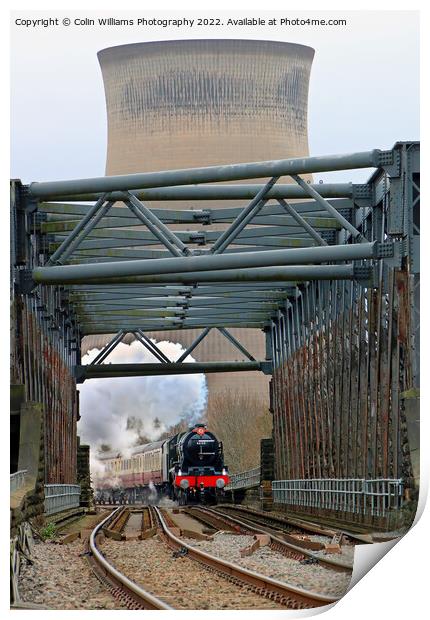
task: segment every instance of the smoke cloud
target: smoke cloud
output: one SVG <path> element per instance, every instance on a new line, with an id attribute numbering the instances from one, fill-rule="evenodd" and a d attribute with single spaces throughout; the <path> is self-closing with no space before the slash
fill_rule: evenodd
<path id="1" fill-rule="evenodd" d="M 127 457 L 130 448 L 142 442 L 142 437 L 155 441 L 169 426 L 178 422 L 182 417 L 187 416 L 193 421 L 198 421 L 205 411 L 207 399 L 207 388 L 204 374 L 191 375 L 175 376 L 130 377 L 107 379 L 92 379 L 79 386 L 81 419 L 78 424 L 78 430 L 82 443 L 90 444 L 92 456 L 95 457 L 102 446 L 119 451 Z M 141 343 L 134 341 L 129 345 L 120 343 L 108 358 L 108 362 L 117 363 L 141 363 L 157 361 L 152 354 L 143 347 Z M 177 359 L 183 351 L 181 344 L 165 341 L 156 344 L 172 362 Z M 83 357 L 82 364 L 88 364 L 97 356 L 99 349 L 93 349 Z M 98 467 L 92 458 L 92 471 Z M 195 361 L 191 356 L 186 361 Z"/>

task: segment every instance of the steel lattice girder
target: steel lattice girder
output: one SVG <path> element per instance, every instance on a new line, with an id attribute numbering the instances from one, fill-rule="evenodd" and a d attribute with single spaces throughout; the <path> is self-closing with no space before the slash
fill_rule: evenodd
<path id="1" fill-rule="evenodd" d="M 126 248 L 122 255 L 127 256 L 127 248 L 135 248 L 134 252 L 139 253 L 138 248 L 146 247 L 151 245 L 160 246 L 160 242 L 154 238 L 138 239 L 134 239 L 135 231 L 123 230 L 124 235 L 118 237 L 112 236 L 110 239 L 108 235 L 99 239 L 93 238 L 88 238 L 80 244 L 77 256 L 82 254 L 82 250 L 87 254 L 90 250 L 93 255 L 107 256 L 114 255 L 109 250 L 117 248 Z M 288 236 L 282 234 L 282 228 L 277 236 L 273 235 L 263 236 L 261 231 L 255 233 L 235 240 L 236 245 L 255 246 L 290 247 L 309 247 L 313 245 L 310 239 L 298 237 L 288 238 Z M 182 236 L 189 243 L 201 245 L 195 234 L 187 235 Z M 59 246 L 60 242 L 50 244 L 50 249 L 52 250 Z M 250 251 L 247 247 L 243 251 Z M 129 231 L 130 237 L 126 238 Z"/>
<path id="2" fill-rule="evenodd" d="M 273 310 L 267 309 L 251 310 L 253 309 L 229 308 L 225 309 L 217 308 L 178 308 L 173 309 L 163 308 L 146 309 L 142 308 L 133 309 L 129 308 L 91 312 L 97 320 L 114 320 L 118 318 L 130 319 L 149 318 L 187 317 L 194 318 L 209 317 L 224 318 L 234 318 L 239 319 L 242 317 L 246 319 L 258 319 L 269 317 L 273 314 Z M 79 317 L 86 317 L 85 311 L 77 309 L 76 314 Z"/>
<path id="3" fill-rule="evenodd" d="M 136 323 L 136 321 L 128 323 L 121 321 L 118 324 L 97 322 L 93 323 L 83 322 L 78 325 L 82 336 L 93 334 L 110 334 L 115 332 L 122 328 L 130 332 L 140 329 L 144 331 L 164 331 L 166 332 L 187 329 L 203 329 L 208 326 L 213 327 L 236 327 L 254 329 L 262 329 L 268 327 L 271 322 L 265 321 L 244 322 L 243 319 L 240 321 L 235 320 L 215 321 L 209 320 L 191 323 L 181 322 L 155 321 L 151 323 L 147 320 L 144 322 Z"/>
<path id="4" fill-rule="evenodd" d="M 393 153 L 374 150 L 364 153 L 224 166 L 50 183 L 33 183 L 26 189 L 30 200 L 97 200 L 104 211 L 102 217 L 92 205 L 41 202 L 38 229 L 46 238 L 45 251 L 58 249 L 59 244 L 66 245 L 68 231 L 80 229 L 92 211 L 96 214 L 77 244 L 69 265 L 36 268 L 32 271 L 35 282 L 64 284 L 82 333 L 104 333 L 123 329 L 128 331 L 246 326 L 250 328 L 265 327 L 279 308 L 289 308 L 289 300 L 300 296 L 298 285 L 317 279 L 355 279 L 371 287 L 373 260 L 384 254 L 377 242 L 339 246 L 341 226 L 353 229 L 354 210 L 371 206 L 371 195 L 366 186 L 349 184 L 295 185 L 275 184 L 278 176 L 382 165 L 393 160 Z M 197 210 L 149 209 L 138 200 L 236 200 L 250 198 L 249 206 Z M 197 183 L 250 179 L 256 176 L 272 178 L 266 185 L 189 185 Z M 190 231 L 169 231 L 165 224 L 198 224 L 200 228 Z M 138 219 L 134 218 L 126 207 L 104 202 L 125 201 Z M 230 224 L 227 230 L 212 230 L 205 225 Z M 192 251 L 185 244 L 213 246 Z M 284 198 L 303 200 L 281 204 Z M 385 255 L 390 256 L 390 248 L 385 248 Z M 339 261 L 343 264 L 318 264 Z M 142 229 L 142 222 L 149 230 Z"/>
<path id="5" fill-rule="evenodd" d="M 148 303 L 145 301 L 139 303 L 133 302 L 130 303 L 124 302 L 92 304 L 84 304 L 76 305 L 76 313 L 84 315 L 91 314 L 102 314 L 120 312 L 126 313 L 129 311 L 133 312 L 137 310 L 151 310 L 161 309 L 167 311 L 175 309 L 181 312 L 185 312 L 189 315 L 193 314 L 210 313 L 216 310 L 222 313 L 243 309 L 245 311 L 272 311 L 278 308 L 279 304 L 275 302 L 259 302 L 254 304 L 237 302 L 223 303 L 218 303 L 215 299 L 211 303 L 201 304 L 187 304 L 186 301 L 178 302 L 172 302 L 167 299 L 152 303 Z"/>
<path id="6" fill-rule="evenodd" d="M 112 218 L 111 221 L 103 221 L 106 226 L 95 228 L 88 234 L 86 243 L 81 247 L 88 247 L 90 240 L 105 239 L 128 240 L 135 241 L 137 245 L 144 243 L 160 244 L 160 241 L 150 232 L 128 228 L 139 226 L 139 222 L 134 219 L 132 223 L 127 219 L 123 222 L 117 218 Z M 301 231 L 302 225 L 289 216 L 272 216 L 277 218 L 273 224 L 245 229 L 238 234 L 238 238 L 245 239 L 266 235 L 276 237 L 295 234 Z M 196 237 L 203 235 L 206 243 L 216 243 L 223 231 L 196 231 L 176 231 L 176 236 L 184 242 L 189 243 L 197 243 Z M 334 218 L 322 217 L 304 217 L 305 222 L 317 230 L 338 230 L 342 227 Z M 55 227 L 53 222 L 41 225 L 42 232 L 57 232 L 54 243 L 61 243 L 62 236 L 58 233 L 67 233 L 74 228 L 75 220 L 67 222 L 57 222 L 58 231 L 53 230 Z M 121 223 L 125 230 L 120 227 L 115 229 Z"/>
<path id="7" fill-rule="evenodd" d="M 233 221 L 241 211 L 241 207 L 219 208 L 214 209 L 192 210 L 150 209 L 158 218 L 166 224 L 202 224 L 229 223 Z M 72 229 L 74 223 L 87 214 L 90 205 L 83 204 L 51 203 L 41 203 L 39 207 L 40 212 L 45 214 L 44 220 L 41 225 L 41 231 L 47 233 L 66 232 Z M 252 220 L 256 225 L 295 225 L 278 204 L 268 202 Z M 138 225 L 136 218 L 132 216 L 122 207 L 111 207 L 109 215 L 95 225 L 95 229 L 130 227 Z M 313 199 L 312 201 L 293 202 L 289 201 L 291 207 L 305 218 L 324 218 L 338 227 L 338 223 L 328 216 L 326 209 L 322 209 Z M 327 202 L 336 209 L 347 209 L 356 208 L 357 203 L 350 199 L 334 199 Z M 323 196 L 322 184 L 318 188 Z"/>

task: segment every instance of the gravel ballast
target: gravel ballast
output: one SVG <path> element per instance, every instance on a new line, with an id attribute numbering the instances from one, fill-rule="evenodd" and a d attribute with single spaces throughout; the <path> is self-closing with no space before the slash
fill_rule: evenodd
<path id="1" fill-rule="evenodd" d="M 250 556 L 241 558 L 240 550 L 250 546 L 254 541 L 253 536 L 245 535 L 235 535 L 218 532 L 214 536 L 212 541 L 204 541 L 186 540 L 187 544 L 249 569 L 286 583 L 319 593 L 335 596 L 342 596 L 347 590 L 351 577 L 350 573 L 337 572 L 315 564 L 302 564 L 297 560 L 286 557 L 278 552 L 271 550 L 269 546 L 260 547 Z M 336 555 L 336 560 L 341 556 Z"/>
<path id="2" fill-rule="evenodd" d="M 156 538 L 139 541 L 132 541 L 125 543 L 107 539 L 103 545 L 103 552 L 106 557 L 115 567 L 154 595 L 162 599 L 176 609 L 285 609 L 287 608 L 254 593 L 246 588 L 238 586 L 202 567 L 196 562 L 186 557 L 173 558 L 173 552 L 166 544 Z"/>
<path id="3" fill-rule="evenodd" d="M 178 609 L 285 609 L 285 607 L 256 594 L 245 587 L 239 587 L 218 575 L 207 570 L 186 556 L 175 558 L 172 550 L 157 537 L 141 541 L 131 540 L 126 542 L 106 539 L 100 548 L 112 565 L 153 594 Z M 79 539 L 66 545 L 61 545 L 50 542 L 35 542 L 32 557 L 34 565 L 27 565 L 24 560 L 19 583 L 20 596 L 25 602 L 34 603 L 50 609 L 126 609 L 125 605 L 110 594 L 94 575 L 84 554 L 85 548 L 83 541 Z M 318 565 L 304 565 L 277 552 L 273 551 L 267 546 L 259 548 L 251 556 L 240 558 L 240 550 L 254 543 L 254 537 L 217 532 L 212 540 L 200 541 L 184 539 L 189 544 L 244 567 L 298 587 L 328 595 L 342 596 L 348 588 L 351 575 L 333 571 Z M 342 559 L 350 561 L 349 553 Z M 353 552 L 353 547 L 345 547 L 349 551 Z M 336 559 L 343 557 L 336 554 Z"/>
<path id="4" fill-rule="evenodd" d="M 70 610 L 74 609 L 111 610 L 128 608 L 111 595 L 95 576 L 89 566 L 86 557 L 79 555 L 85 552 L 84 545 L 80 539 L 66 545 L 61 545 L 50 542 L 35 542 L 32 555 L 33 565 L 27 565 L 24 560 L 19 581 L 19 592 L 22 599 L 26 602 L 36 603 L 50 609 Z"/>

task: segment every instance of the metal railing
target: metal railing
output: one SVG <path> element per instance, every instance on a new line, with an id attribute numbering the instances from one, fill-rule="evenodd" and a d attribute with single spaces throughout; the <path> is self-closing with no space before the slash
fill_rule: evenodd
<path id="1" fill-rule="evenodd" d="M 27 472 L 27 470 L 21 470 L 10 474 L 10 492 L 11 494 L 15 492 L 24 486 Z"/>
<path id="2" fill-rule="evenodd" d="M 358 479 L 313 479 L 301 480 L 278 480 L 272 482 L 273 503 L 286 504 L 298 507 L 322 509 L 382 517 L 386 516 L 389 511 L 398 509 L 402 506 L 403 494 L 403 481 L 399 479 L 376 479 L 372 480 Z"/>
<path id="3" fill-rule="evenodd" d="M 64 484 L 49 484 L 44 486 L 45 492 L 45 498 L 44 509 L 45 515 L 49 515 L 74 508 L 80 506 L 80 494 L 81 490 L 80 485 Z"/>
<path id="4" fill-rule="evenodd" d="M 240 489 L 249 488 L 260 485 L 260 467 L 258 467 L 253 469 L 235 474 L 230 475 L 230 483 L 226 486 L 226 490 L 233 490 Z"/>

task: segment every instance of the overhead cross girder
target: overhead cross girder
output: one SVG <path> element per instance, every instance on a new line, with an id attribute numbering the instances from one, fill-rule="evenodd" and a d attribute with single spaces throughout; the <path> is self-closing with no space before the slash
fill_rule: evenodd
<path id="1" fill-rule="evenodd" d="M 195 283 L 199 281 L 204 283 L 221 282 L 231 283 L 254 282 L 265 282 L 269 281 L 273 283 L 280 282 L 340 279 L 353 279 L 370 281 L 372 271 L 370 267 L 356 268 L 352 264 L 340 265 L 305 265 L 281 267 L 268 267 L 244 269 L 194 272 L 139 276 L 121 276 L 106 278 L 92 278 L 88 280 L 73 279 L 69 280 L 65 279 L 61 276 L 55 276 L 59 279 L 41 280 L 51 284 L 67 283 L 69 281 L 76 283 L 83 282 L 97 282 L 107 284 L 136 283 Z"/>
<path id="2" fill-rule="evenodd" d="M 131 261 L 116 263 L 102 263 L 87 265 L 73 265 L 49 267 L 40 267 L 33 270 L 32 276 L 36 283 L 55 284 L 82 283 L 106 280 L 110 278 L 121 278 L 147 276 L 157 276 L 165 274 L 177 274 L 189 272 L 202 272 L 212 270 L 221 270 L 245 268 L 327 262 L 376 258 L 378 254 L 378 242 L 349 245 L 302 248 L 295 248 L 287 250 L 271 250 L 266 252 L 256 253 L 246 252 L 236 255 L 193 256 L 181 258 L 169 258 L 157 260 Z"/>
<path id="3" fill-rule="evenodd" d="M 208 185 L 196 185 L 146 188 L 146 189 L 129 190 L 133 195 L 142 200 L 153 201 L 214 200 L 236 200 L 253 199 L 263 186 L 260 184 Z M 328 183 L 321 186 L 315 185 L 321 195 L 327 198 L 341 198 L 354 197 L 354 185 L 350 183 Z M 277 198 L 307 199 L 307 195 L 300 187 L 288 184 L 278 184 L 268 192 L 268 199 Z M 45 196 L 43 200 L 62 200 L 70 202 L 79 201 L 96 201 L 101 196 L 96 193 L 73 193 L 66 195 L 58 196 L 54 194 Z M 112 191 L 107 194 L 111 200 L 122 201 L 127 198 L 127 193 L 123 191 Z M 152 211 L 160 216 L 156 209 Z M 177 215 L 181 218 L 181 211 Z"/>
<path id="4" fill-rule="evenodd" d="M 243 372 L 258 371 L 269 375 L 271 371 L 271 366 L 270 362 L 249 361 L 245 362 L 218 362 L 196 363 L 185 363 L 153 364 L 149 363 L 143 364 L 114 364 L 94 366 L 82 365 L 75 367 L 75 375 L 78 383 L 83 383 L 86 379 L 97 378 L 104 378 L 171 375 L 182 375 L 207 373 Z"/>
<path id="5" fill-rule="evenodd" d="M 52 199 L 70 194 L 79 194 L 135 190 L 143 188 L 155 188 L 182 185 L 229 181 L 300 174 L 309 174 L 331 170 L 343 170 L 376 167 L 390 155 L 390 151 L 386 152 L 375 149 L 371 151 L 350 154 L 300 158 L 206 167 L 114 176 L 85 179 L 47 182 L 35 182 L 31 183 L 28 190 L 29 196 L 38 200 L 47 198 Z"/>

